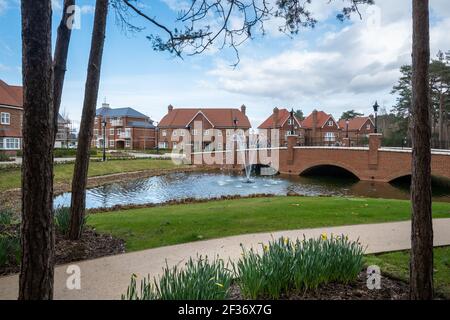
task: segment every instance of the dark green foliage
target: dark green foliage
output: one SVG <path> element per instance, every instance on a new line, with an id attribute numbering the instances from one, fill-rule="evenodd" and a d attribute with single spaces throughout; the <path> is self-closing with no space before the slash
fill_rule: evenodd
<path id="1" fill-rule="evenodd" d="M 69 230 L 71 215 L 70 208 L 68 207 L 59 207 L 54 210 L 55 227 L 58 232 L 67 237 Z M 82 229 L 84 229 L 86 224 L 87 218 L 88 217 L 85 217 L 82 224 Z"/>
<path id="2" fill-rule="evenodd" d="M 350 110 L 342 113 L 340 120 L 341 119 L 347 120 L 351 119 L 355 119 L 354 118 L 363 116 L 364 114 L 356 112 L 355 110 Z"/>
<path id="3" fill-rule="evenodd" d="M 203 258 L 201 256 L 194 260 L 191 257 L 183 269 L 176 266 L 169 268 L 167 265 L 163 270 L 163 275 L 157 279 L 155 277 L 152 283 L 149 277 L 142 279 L 138 292 L 136 280 L 136 275 L 132 275 L 131 281 L 126 294 L 121 296 L 123 300 L 152 300 L 156 299 L 165 300 L 222 300 L 229 297 L 229 290 L 231 283 L 232 275 L 222 260 L 217 258 L 211 261 L 207 257 Z"/>

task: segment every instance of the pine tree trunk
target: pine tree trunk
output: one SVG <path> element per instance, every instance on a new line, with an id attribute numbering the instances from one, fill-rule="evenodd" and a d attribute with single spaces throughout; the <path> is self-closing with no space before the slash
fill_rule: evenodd
<path id="1" fill-rule="evenodd" d="M 54 73 L 54 87 L 53 91 L 54 111 L 54 125 L 55 127 L 54 138 L 56 141 L 57 130 L 58 132 L 58 115 L 60 108 L 62 94 L 68 54 L 68 50 L 71 36 L 71 28 L 68 27 L 68 20 L 71 16 L 68 11 L 69 7 L 75 5 L 75 0 L 64 0 L 64 3 L 62 17 L 57 32 L 57 36 L 55 48 L 53 69 Z"/>
<path id="2" fill-rule="evenodd" d="M 70 239 L 75 240 L 81 237 L 83 221 L 85 214 L 85 205 L 87 178 L 89 163 L 89 153 L 90 145 L 93 134 L 93 129 L 99 86 L 101 66 L 105 35 L 108 6 L 108 0 L 96 0 L 94 23 L 88 68 L 82 116 L 79 133 L 76 159 L 72 184 L 71 213 L 71 219 L 69 235 Z"/>
<path id="3" fill-rule="evenodd" d="M 441 148 L 445 148 L 444 141 L 445 140 L 444 135 L 444 120 L 445 100 L 445 96 L 444 92 L 441 91 L 440 95 L 439 108 L 439 147 Z"/>
<path id="4" fill-rule="evenodd" d="M 51 46 L 51 0 L 34 1 L 30 0 L 23 0 L 21 4 L 22 24 L 22 39 L 23 107 L 24 111 L 23 124 L 23 152 L 22 175 L 22 223 L 21 227 L 22 241 L 22 249 L 21 268 L 19 284 L 19 299 L 23 300 L 48 299 L 53 299 L 54 257 L 53 193 L 53 143 L 54 129 L 53 122 L 54 118 L 53 107 L 53 80 Z"/>
<path id="5" fill-rule="evenodd" d="M 412 221 L 410 275 L 410 298 L 416 300 L 433 299 L 433 243 L 431 181 L 431 148 L 430 144 L 431 136 L 429 101 L 429 62 L 430 58 L 429 35 L 429 0 L 413 0 L 413 51 L 412 100 L 411 128 L 412 142 L 412 181 L 411 185 Z"/>

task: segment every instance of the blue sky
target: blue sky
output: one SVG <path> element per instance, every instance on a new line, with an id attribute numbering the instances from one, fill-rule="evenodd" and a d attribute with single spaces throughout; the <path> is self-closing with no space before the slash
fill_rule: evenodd
<path id="1" fill-rule="evenodd" d="M 141 32 L 127 35 L 116 23 L 113 10 L 109 15 L 99 96 L 99 105 L 105 99 L 113 107 L 133 107 L 158 121 L 165 113 L 169 104 L 179 107 L 238 107 L 245 103 L 252 124 L 256 126 L 268 116 L 274 107 L 301 108 L 307 114 L 315 108 L 327 111 L 338 117 L 344 110 L 355 109 L 369 115 L 373 101 L 377 100 L 388 109 L 396 99 L 389 92 L 398 77 L 398 70 L 401 65 L 410 61 L 411 39 L 411 0 L 378 0 L 375 7 L 361 8 L 363 20 L 354 17 L 351 22 L 341 23 L 335 20 L 336 11 L 343 5 L 341 1 L 316 0 L 310 9 L 320 21 L 315 29 L 303 31 L 292 39 L 277 32 L 277 21 L 267 22 L 267 36 L 258 36 L 240 47 L 241 62 L 235 69 L 230 66 L 236 59 L 230 50 L 219 51 L 214 49 L 201 56 L 187 57 L 183 60 L 175 58 L 164 52 L 154 52 L 145 36 L 158 31 L 138 18 L 132 21 L 147 28 Z M 62 108 L 77 123 L 81 115 L 93 17 L 94 0 L 76 1 L 82 9 L 80 29 L 73 31 L 62 103 Z M 10 84 L 21 84 L 21 74 L 20 4 L 18 0 L 0 0 L 0 78 Z M 434 54 L 440 49 L 449 50 L 450 4 L 447 0 L 431 0 L 432 16 L 431 45 Z M 170 25 L 175 21 L 178 12 L 185 4 L 185 0 L 141 0 L 147 13 Z M 54 41 L 61 12 L 61 0 L 54 0 Z"/>

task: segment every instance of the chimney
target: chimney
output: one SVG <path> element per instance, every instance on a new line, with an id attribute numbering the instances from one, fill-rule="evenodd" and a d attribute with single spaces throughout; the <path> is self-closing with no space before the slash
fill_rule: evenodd
<path id="1" fill-rule="evenodd" d="M 318 118 L 317 120 L 318 111 L 315 108 L 312 113 L 312 135 L 314 140 L 316 137 L 316 132 Z"/>
<path id="2" fill-rule="evenodd" d="M 168 107 L 168 113 L 169 113 L 173 110 L 173 106 L 170 104 Z"/>
<path id="3" fill-rule="evenodd" d="M 246 112 L 246 106 L 243 104 L 241 107 L 241 111 L 245 116 Z"/>
<path id="4" fill-rule="evenodd" d="M 276 129 L 277 127 L 279 116 L 279 110 L 276 106 L 273 110 L 273 128 Z"/>

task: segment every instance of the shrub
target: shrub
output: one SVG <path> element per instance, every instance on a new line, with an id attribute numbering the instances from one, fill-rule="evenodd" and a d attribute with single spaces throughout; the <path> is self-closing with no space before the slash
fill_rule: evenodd
<path id="1" fill-rule="evenodd" d="M 0 235 L 0 266 L 11 265 L 17 265 L 20 261 L 21 246 L 20 245 L 20 236 L 15 234 L 5 233 Z"/>
<path id="2" fill-rule="evenodd" d="M 207 257 L 203 259 L 201 256 L 194 260 L 191 257 L 182 270 L 175 266 L 171 268 L 167 266 L 163 269 L 163 273 L 158 279 L 154 278 L 152 283 L 149 276 L 141 281 L 140 291 L 137 290 L 136 275 L 132 276 L 130 284 L 125 295 L 121 295 L 123 300 L 147 300 L 151 299 L 168 300 L 219 300 L 228 298 L 232 277 L 232 273 L 227 268 L 221 259 L 216 258 L 210 262 Z"/>
<path id="3" fill-rule="evenodd" d="M 68 235 L 70 226 L 71 214 L 70 209 L 71 208 L 62 206 L 55 209 L 54 212 L 55 226 L 56 230 L 60 232 L 64 236 Z M 85 216 L 82 223 L 82 230 L 85 228 L 87 217 Z"/>
<path id="4" fill-rule="evenodd" d="M 322 284 L 334 281 L 348 283 L 355 280 L 363 266 L 363 249 L 358 242 L 350 242 L 345 236 L 327 238 L 323 235 L 320 239 L 298 240 L 294 242 L 282 238 L 271 242 L 267 245 L 262 245 L 262 255 L 252 250 L 247 251 L 243 250 L 243 254 L 234 267 L 238 285 L 244 297 L 252 299 L 267 297 L 274 299 L 280 298 L 281 294 L 293 290 L 298 291 L 302 290 L 315 289 Z"/>
<path id="5" fill-rule="evenodd" d="M 12 159 L 9 155 L 4 153 L 0 152 L 0 162 L 9 161 L 13 160 Z"/>
<path id="6" fill-rule="evenodd" d="M 11 225 L 13 222 L 13 214 L 11 210 L 5 209 L 0 209 L 0 226 L 2 226 Z"/>

